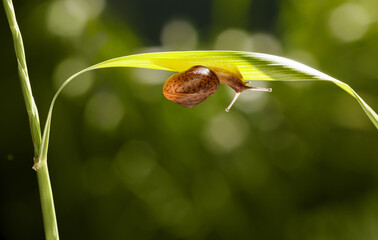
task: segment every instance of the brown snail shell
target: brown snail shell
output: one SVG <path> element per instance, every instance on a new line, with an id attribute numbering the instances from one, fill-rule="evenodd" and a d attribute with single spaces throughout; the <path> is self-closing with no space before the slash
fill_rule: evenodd
<path id="1" fill-rule="evenodd" d="M 183 106 L 191 108 L 197 105 L 209 97 L 216 92 L 220 84 L 218 77 L 209 69 L 205 67 L 201 66 L 195 66 L 184 72 L 177 73 L 171 76 L 165 83 L 163 87 L 163 93 L 165 97 L 169 100 L 177 103 Z"/>
<path id="2" fill-rule="evenodd" d="M 246 86 L 240 73 L 231 72 L 221 68 L 213 67 L 208 68 L 203 66 L 199 65 L 192 67 L 186 71 L 177 73 L 171 76 L 165 83 L 163 87 L 163 95 L 169 100 L 186 107 L 191 108 L 202 102 L 215 93 L 221 83 L 229 86 L 235 90 L 236 94 L 234 98 L 226 110 L 228 112 L 235 101 L 244 90 L 263 91 L 271 92 L 271 88 L 258 88 Z"/>

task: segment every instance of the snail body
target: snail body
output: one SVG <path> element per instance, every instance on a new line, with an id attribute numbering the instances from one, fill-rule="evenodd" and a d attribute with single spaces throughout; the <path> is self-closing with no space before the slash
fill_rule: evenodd
<path id="1" fill-rule="evenodd" d="M 224 84 L 233 88 L 236 94 L 231 103 L 226 109 L 227 113 L 240 94 L 242 92 L 246 90 L 267 91 L 271 92 L 271 89 L 263 88 L 255 88 L 246 85 L 240 73 L 231 72 L 221 68 L 211 67 L 196 65 L 185 71 L 174 74 L 166 81 L 163 87 L 163 95 L 169 100 L 177 103 L 185 107 L 192 108 L 205 100 L 216 92 L 220 84 Z"/>

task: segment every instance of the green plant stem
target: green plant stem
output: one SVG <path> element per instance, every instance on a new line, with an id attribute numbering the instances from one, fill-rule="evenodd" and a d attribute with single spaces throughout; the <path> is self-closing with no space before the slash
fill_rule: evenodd
<path id="1" fill-rule="evenodd" d="M 35 160 L 37 160 L 39 155 L 40 148 L 41 142 L 41 136 L 40 123 L 39 119 L 38 110 L 33 97 L 27 68 L 24 47 L 22 38 L 20 30 L 18 26 L 12 1 L 10 0 L 3 0 L 3 3 L 9 24 L 12 33 L 15 51 L 18 63 L 18 67 L 22 90 L 29 119 L 30 126 L 35 155 Z"/>
<path id="2" fill-rule="evenodd" d="M 47 165 L 47 161 L 41 161 L 41 165 L 37 172 L 38 183 L 39 187 L 40 197 L 41 202 L 45 233 L 46 239 L 59 239 L 57 223 L 53 198 L 49 175 L 48 167 Z"/>
<path id="3" fill-rule="evenodd" d="M 23 42 L 20 30 L 17 22 L 12 0 L 3 0 L 3 3 L 9 24 L 12 34 L 18 65 L 18 70 L 21 83 L 21 86 L 28 115 L 32 139 L 34 147 L 34 166 L 38 166 L 39 168 L 33 167 L 37 172 L 38 183 L 39 187 L 42 211 L 46 239 L 59 239 L 55 210 L 47 163 L 47 158 L 40 159 L 41 141 L 41 131 L 38 110 L 34 100 L 30 83 L 27 67 Z"/>

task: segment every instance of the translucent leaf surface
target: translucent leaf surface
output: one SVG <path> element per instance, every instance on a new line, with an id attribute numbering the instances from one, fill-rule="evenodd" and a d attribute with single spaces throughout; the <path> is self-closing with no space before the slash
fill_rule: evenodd
<path id="1" fill-rule="evenodd" d="M 68 79 L 61 87 L 56 94 L 51 104 L 46 123 L 43 136 L 41 154 L 41 160 L 46 159 L 53 106 L 57 97 L 66 84 L 67 84 L 78 75 L 91 70 L 103 68 L 116 67 L 133 67 L 173 71 L 177 72 L 186 70 L 193 66 L 198 65 L 221 68 L 234 72 L 239 72 L 243 76 L 244 80 L 285 81 L 329 81 L 335 84 L 344 90 L 357 100 L 374 125 L 378 130 L 378 116 L 362 98 L 348 85 L 317 70 L 292 60 L 286 58 L 260 53 L 226 51 L 190 51 L 186 52 L 167 52 L 149 53 L 133 55 L 116 58 L 94 65 L 75 74 Z"/>

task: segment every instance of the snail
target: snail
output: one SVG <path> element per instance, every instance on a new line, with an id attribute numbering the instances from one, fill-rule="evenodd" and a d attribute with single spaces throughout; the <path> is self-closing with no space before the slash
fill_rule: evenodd
<path id="1" fill-rule="evenodd" d="M 220 84 L 224 84 L 233 88 L 236 93 L 232 101 L 226 109 L 227 113 L 241 93 L 246 90 L 271 92 L 271 88 L 260 88 L 247 86 L 240 73 L 235 73 L 221 68 L 213 67 L 208 67 L 197 65 L 185 71 L 174 74 L 166 81 L 163 87 L 163 95 L 169 100 L 185 107 L 192 108 L 205 100 L 216 92 Z"/>

